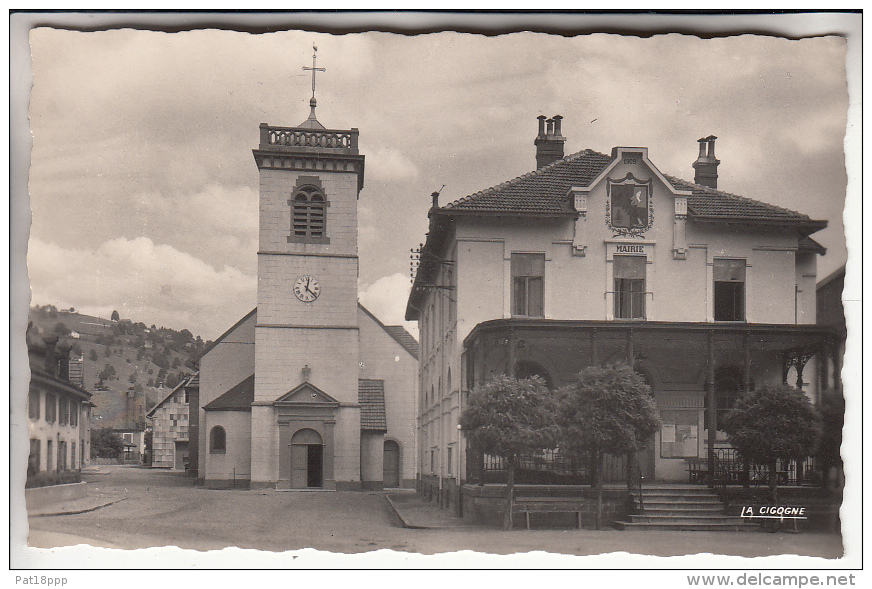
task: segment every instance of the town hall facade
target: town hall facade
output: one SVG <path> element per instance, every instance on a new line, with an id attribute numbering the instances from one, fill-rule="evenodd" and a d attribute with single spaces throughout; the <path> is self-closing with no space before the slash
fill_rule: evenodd
<path id="1" fill-rule="evenodd" d="M 458 424 L 469 393 L 495 375 L 542 376 L 550 388 L 564 386 L 585 366 L 626 362 L 645 378 L 652 389 L 662 427 L 649 447 L 636 457 L 644 480 L 688 482 L 688 465 L 695 460 L 713 470 L 717 461 L 736 460 L 720 424 L 739 394 L 766 383 L 786 383 L 801 388 L 815 402 L 822 392 L 815 376 L 815 357 L 831 353 L 837 343 L 830 331 L 815 325 L 816 258 L 825 250 L 809 237 L 827 224 L 797 212 L 719 190 L 714 136 L 700 138 L 693 182 L 663 174 L 651 160 L 646 147 L 614 147 L 609 154 L 588 150 L 564 157 L 561 116 L 539 117 L 535 171 L 439 207 L 436 193 L 405 317 L 419 322 L 421 353 L 419 404 L 419 489 L 453 507 L 462 505 L 463 488 L 475 496 L 477 484 L 505 481 L 505 466 L 498 457 L 483 455 L 468 447 Z M 554 450 L 530 457 L 520 470 L 521 483 L 587 482 Z M 622 457 L 610 457 L 603 467 L 607 481 L 625 481 L 627 470 Z"/>

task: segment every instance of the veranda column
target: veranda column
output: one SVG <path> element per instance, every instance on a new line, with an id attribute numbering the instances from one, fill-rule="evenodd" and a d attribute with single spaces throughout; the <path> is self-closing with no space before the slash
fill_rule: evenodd
<path id="1" fill-rule="evenodd" d="M 708 374 L 706 395 L 707 403 L 708 443 L 708 449 L 707 456 L 708 460 L 709 486 L 714 486 L 715 462 L 715 456 L 714 449 L 716 438 L 716 430 L 717 426 L 716 422 L 715 377 L 715 365 L 714 332 L 709 330 L 708 339 Z"/>
<path id="2" fill-rule="evenodd" d="M 751 367 L 750 336 L 749 331 L 745 331 L 743 335 L 743 394 L 749 394 L 751 386 Z M 744 487 L 748 487 L 750 483 L 750 461 L 743 457 L 743 467 L 742 482 Z"/>

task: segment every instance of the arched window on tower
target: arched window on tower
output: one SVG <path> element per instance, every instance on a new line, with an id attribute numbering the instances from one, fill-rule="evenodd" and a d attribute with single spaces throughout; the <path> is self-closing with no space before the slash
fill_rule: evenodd
<path id="1" fill-rule="evenodd" d="M 316 178 L 301 178 L 300 181 L 307 180 L 311 181 L 298 185 L 292 199 L 288 201 L 292 208 L 291 221 L 291 234 L 288 238 L 288 242 L 329 243 L 329 239 L 326 235 L 326 210 L 329 205 Z"/>

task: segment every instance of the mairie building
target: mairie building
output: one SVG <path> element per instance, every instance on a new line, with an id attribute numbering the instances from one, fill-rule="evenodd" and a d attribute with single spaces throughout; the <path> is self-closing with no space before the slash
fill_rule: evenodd
<path id="1" fill-rule="evenodd" d="M 316 100 L 312 96 L 310 117 L 297 127 L 259 126 L 260 145 L 252 151 L 260 176 L 257 307 L 218 338 L 200 358 L 198 478 L 209 487 L 350 490 L 414 485 L 416 474 L 415 443 L 417 341 L 400 326 L 386 326 L 358 302 L 358 199 L 364 184 L 364 156 L 358 150 L 359 129 L 335 130 L 325 128 L 315 117 Z"/>
<path id="2" fill-rule="evenodd" d="M 828 224 L 800 213 L 720 189 L 714 135 L 700 139 L 692 181 L 667 175 L 650 159 L 647 147 L 619 146 L 604 154 L 589 149 L 565 157 L 561 117 L 539 117 L 535 171 L 441 206 L 435 193 L 425 244 L 415 256 L 418 265 L 405 319 L 419 321 L 420 359 L 418 486 L 424 494 L 461 511 L 463 492 L 475 492 L 474 485 L 505 481 L 504 463 L 468 448 L 458 422 L 470 392 L 498 373 L 518 377 L 541 376 L 551 388 L 561 387 L 585 366 L 626 362 L 645 378 L 652 389 L 662 426 L 651 445 L 636 457 L 644 481 L 687 482 L 689 465 L 738 460 L 719 424 L 740 394 L 766 383 L 787 383 L 801 388 L 815 402 L 822 392 L 816 369 L 817 357 L 833 357 L 839 342 L 830 329 L 815 324 L 816 262 L 826 251 L 810 237 Z M 553 451 L 529 458 L 518 477 L 521 483 L 585 483 L 585 479 Z M 625 457 L 609 457 L 603 469 L 608 481 L 619 482 L 626 479 Z M 813 463 L 792 464 L 791 481 L 808 475 Z M 689 140 L 688 159 L 692 161 L 697 145 Z"/>

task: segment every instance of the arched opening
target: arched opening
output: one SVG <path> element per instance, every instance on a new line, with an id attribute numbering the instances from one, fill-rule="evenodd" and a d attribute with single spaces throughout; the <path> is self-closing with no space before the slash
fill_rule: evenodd
<path id="1" fill-rule="evenodd" d="M 304 185 L 299 188 L 293 199 L 292 232 L 294 236 L 302 238 L 321 238 L 325 236 L 327 202 L 318 187 L 311 185 Z"/>
<path id="2" fill-rule="evenodd" d="M 291 439 L 291 485 L 294 488 L 317 488 L 323 486 L 323 443 L 320 434 L 314 430 L 308 428 L 297 431 Z"/>
<path id="3" fill-rule="evenodd" d="M 539 364 L 535 362 L 527 360 L 521 360 L 516 363 L 515 368 L 515 377 L 518 379 L 523 379 L 530 378 L 534 376 L 538 376 L 544 380 L 549 390 L 554 388 L 553 380 L 547 370 Z"/>
<path id="4" fill-rule="evenodd" d="M 383 483 L 385 487 L 400 487 L 400 448 L 397 442 L 392 440 L 385 440 L 383 454 Z"/>
<path id="5" fill-rule="evenodd" d="M 210 453 L 226 453 L 226 433 L 223 427 L 219 426 L 214 426 L 210 431 Z"/>

